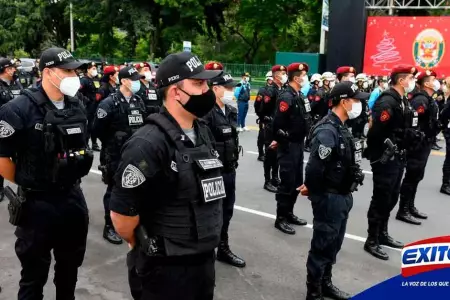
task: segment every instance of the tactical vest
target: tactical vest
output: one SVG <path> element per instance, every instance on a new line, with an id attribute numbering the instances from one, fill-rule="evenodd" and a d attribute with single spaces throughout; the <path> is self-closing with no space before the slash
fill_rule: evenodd
<path id="1" fill-rule="evenodd" d="M 220 108 L 214 107 L 213 109 L 212 116 L 213 120 L 210 128 L 212 132 L 216 142 L 216 149 L 219 154 L 219 159 L 223 162 L 224 170 L 229 170 L 235 168 L 235 164 L 238 160 L 238 134 L 236 129 L 237 125 L 237 114 L 231 111 L 230 114 L 232 119 L 230 124 L 226 116 L 222 115 L 222 112 Z"/>
<path id="2" fill-rule="evenodd" d="M 10 89 L 10 87 L 5 85 L 7 84 L 6 83 L 0 82 L 0 107 L 3 103 L 4 104 L 15 98 L 15 96 Z"/>
<path id="3" fill-rule="evenodd" d="M 71 98 L 65 102 L 65 108 L 61 110 L 56 109 L 40 90 L 33 89 L 29 90 L 24 90 L 23 94 L 31 100 L 37 106 L 44 116 L 42 125 L 37 123 L 34 129 L 40 133 L 38 138 L 35 131 L 33 135 L 35 139 L 41 141 L 38 145 L 43 146 L 44 158 L 45 170 L 34 170 L 42 175 L 32 174 L 30 175 L 40 177 L 45 174 L 43 179 L 50 185 L 67 186 L 73 185 L 81 178 L 88 174 L 92 165 L 94 156 L 92 151 L 87 150 L 86 143 L 87 118 L 78 100 L 74 98 Z M 42 166 L 42 161 L 37 163 Z M 40 125 L 42 128 L 36 128 Z M 29 142 L 34 143 L 31 139 Z"/>
<path id="4" fill-rule="evenodd" d="M 177 175 L 176 184 L 173 188 L 173 197 L 168 197 L 162 204 L 157 206 L 149 219 L 143 222 L 150 235 L 171 239 L 172 243 L 166 243 L 166 256 L 172 256 L 189 255 L 207 252 L 213 250 L 219 243 L 222 224 L 222 198 L 226 197 L 224 182 L 220 170 L 222 164 L 217 158 L 216 153 L 207 137 L 205 130 L 199 126 L 198 135 L 207 139 L 206 143 L 190 148 L 185 147 L 182 141 L 180 130 L 162 114 L 152 114 L 145 120 L 149 123 L 157 125 L 165 134 L 172 145 L 176 148 L 172 163 Z"/>
<path id="5" fill-rule="evenodd" d="M 291 126 L 298 126 L 303 127 L 301 130 L 301 137 L 295 137 L 291 136 L 292 139 L 297 140 L 298 138 L 303 139 L 308 133 L 312 125 L 311 108 L 309 100 L 305 97 L 299 95 L 295 97 L 295 101 L 293 111 L 290 116 L 291 120 L 290 122 Z M 300 120 L 301 124 L 298 123 L 297 119 L 300 115 L 303 120 Z"/>
<path id="6" fill-rule="evenodd" d="M 338 144 L 336 148 L 337 151 L 333 151 L 331 155 L 331 162 L 327 165 L 330 167 L 325 170 L 326 183 L 325 190 L 346 194 L 350 193 L 350 188 L 354 181 L 354 179 L 352 172 L 352 167 L 359 167 L 362 160 L 362 140 L 354 138 L 348 128 L 331 119 L 329 115 L 318 122 L 312 129 L 309 138 L 312 139 L 317 133 L 318 128 L 326 124 L 331 124 L 336 130 L 338 134 Z"/>

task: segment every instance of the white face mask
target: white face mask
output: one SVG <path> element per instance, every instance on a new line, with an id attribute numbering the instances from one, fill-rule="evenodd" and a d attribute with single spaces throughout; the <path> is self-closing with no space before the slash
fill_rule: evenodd
<path id="1" fill-rule="evenodd" d="M 353 83 L 357 82 L 356 81 L 355 77 L 351 77 L 347 80 Z"/>
<path id="2" fill-rule="evenodd" d="M 57 78 L 61 80 L 59 88 L 57 85 L 50 81 L 51 83 L 61 91 L 61 93 L 70 97 L 74 97 L 78 91 L 81 85 L 80 80 L 78 76 L 70 77 L 66 77 L 62 79 L 58 76 L 55 72 L 51 71 Z"/>
<path id="3" fill-rule="evenodd" d="M 152 80 L 152 73 L 149 71 L 145 72 L 144 71 L 145 80 L 149 82 Z"/>
<path id="4" fill-rule="evenodd" d="M 354 119 L 358 117 L 361 114 L 362 110 L 362 106 L 361 102 L 355 102 L 357 103 L 352 103 L 352 108 L 349 112 L 348 110 L 347 112 L 349 119 Z M 345 106 L 344 107 L 345 109 Z"/>
<path id="5" fill-rule="evenodd" d="M 363 83 L 363 88 L 366 89 L 368 88 L 368 83 L 366 82 Z"/>
<path id="6" fill-rule="evenodd" d="M 308 75 L 304 75 L 302 78 L 301 84 L 300 82 L 301 87 L 303 87 L 309 83 L 309 80 Z"/>
<path id="7" fill-rule="evenodd" d="M 441 85 L 439 81 L 435 79 L 433 83 L 433 87 L 434 91 L 438 91 L 439 90 Z"/>
<path id="8" fill-rule="evenodd" d="M 447 93 L 448 91 L 448 89 L 446 85 L 444 85 L 442 89 L 444 93 Z"/>
<path id="9" fill-rule="evenodd" d="M 91 76 L 93 77 L 97 77 L 98 73 L 96 69 L 93 69 L 91 72 Z"/>
<path id="10" fill-rule="evenodd" d="M 405 91 L 405 93 L 410 93 L 414 90 L 415 86 L 415 82 L 412 78 L 409 82 L 407 87 L 404 87 Z"/>
<path id="11" fill-rule="evenodd" d="M 388 88 L 388 84 L 389 83 L 385 82 L 382 84 L 382 88 L 385 90 L 389 89 Z"/>
<path id="12" fill-rule="evenodd" d="M 221 99 L 222 103 L 225 104 L 231 105 L 233 102 L 234 93 L 231 91 L 224 91 L 224 94 L 222 98 Z"/>
<path id="13" fill-rule="evenodd" d="M 331 90 L 335 85 L 335 81 L 330 81 L 329 86 Z"/>
<path id="14" fill-rule="evenodd" d="M 286 84 L 287 80 L 288 82 L 288 78 L 287 74 L 283 74 L 282 76 L 281 74 L 281 82 L 282 84 Z"/>
<path id="15" fill-rule="evenodd" d="M 116 76 L 115 79 L 116 86 L 117 85 L 121 84 L 120 83 L 118 76 Z"/>
<path id="16" fill-rule="evenodd" d="M 324 86 L 323 85 L 323 82 L 321 80 L 318 85 L 320 87 Z"/>

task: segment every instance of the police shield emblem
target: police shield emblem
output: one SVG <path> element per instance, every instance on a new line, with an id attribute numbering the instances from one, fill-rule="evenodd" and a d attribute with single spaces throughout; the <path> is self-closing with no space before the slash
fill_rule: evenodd
<path id="1" fill-rule="evenodd" d="M 9 124 L 3 120 L 1 120 L 0 123 L 0 138 L 6 138 L 12 135 L 15 131 L 13 127 Z"/>
<path id="2" fill-rule="evenodd" d="M 107 112 L 104 110 L 105 109 L 99 108 L 97 112 L 97 117 L 100 119 L 105 118 L 107 116 Z"/>
<path id="3" fill-rule="evenodd" d="M 330 147 L 325 147 L 324 145 L 320 145 L 318 151 L 319 156 L 321 159 L 325 159 L 326 158 L 331 154 L 332 150 Z"/>
<path id="4" fill-rule="evenodd" d="M 142 172 L 136 167 L 133 165 L 129 164 L 125 169 L 122 174 L 122 187 L 125 188 L 134 188 L 142 184 L 146 179 Z"/>

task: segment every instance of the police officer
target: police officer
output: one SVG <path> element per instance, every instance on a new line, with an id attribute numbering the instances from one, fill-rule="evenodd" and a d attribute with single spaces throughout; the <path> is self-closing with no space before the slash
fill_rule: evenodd
<path id="1" fill-rule="evenodd" d="M 315 124 L 325 115 L 324 110 L 328 112 L 328 107 L 324 105 L 326 101 L 322 97 L 321 93 L 319 91 L 323 84 L 321 74 L 313 74 L 311 78 L 311 88 L 307 95 L 308 100 L 311 106 L 311 115 L 313 120 L 313 124 Z M 310 148 L 310 142 L 307 137 L 305 144 L 305 151 L 309 152 Z"/>
<path id="2" fill-rule="evenodd" d="M 59 48 L 49 48 L 42 53 L 39 67 L 43 75 L 42 84 L 38 89 L 24 90 L 22 95 L 9 102 L 0 108 L 0 174 L 10 181 L 18 184 L 18 196 L 11 191 L 10 196 L 10 222 L 17 227 L 15 233 L 17 237 L 15 249 L 22 266 L 18 295 L 19 300 L 43 298 L 43 288 L 46 283 L 51 262 L 52 249 L 55 260 L 55 273 L 56 299 L 74 299 L 78 270 L 84 259 L 89 219 L 85 198 L 80 187 L 80 179 L 89 173 L 93 159 L 93 153 L 86 150 L 87 117 L 82 104 L 77 98 L 73 98 L 80 86 L 80 81 L 74 70 L 82 64 L 71 55 L 67 50 Z"/>
<path id="3" fill-rule="evenodd" d="M 144 102 L 148 113 L 154 113 L 159 112 L 160 108 L 162 105 L 162 100 L 158 96 L 156 89 L 153 83 L 154 77 L 151 72 L 150 65 L 146 62 L 141 62 L 143 63 L 136 64 L 136 68 L 142 77 L 141 82 L 140 90 L 137 94 Z"/>
<path id="4" fill-rule="evenodd" d="M 208 88 L 207 81 L 220 75 L 221 71 L 206 71 L 198 57 L 189 52 L 168 55 L 160 64 L 156 76 L 157 85 L 165 99 L 160 113 L 150 115 L 146 120 L 147 124 L 135 133 L 123 147 L 120 164 L 116 176 L 117 185 L 113 189 L 110 206 L 112 219 L 118 232 L 133 248 L 130 253 L 135 257 L 136 268 L 142 284 L 142 299 L 187 300 L 213 300 L 215 282 L 214 255 L 215 248 L 219 245 L 222 222 L 222 200 L 226 195 L 221 169 L 223 165 L 217 157 L 218 153 L 214 150 L 212 134 L 206 125 L 197 119 L 205 116 L 214 106 L 216 99 L 213 91 Z"/>
<path id="5" fill-rule="evenodd" d="M 143 126 L 146 114 L 145 109 L 145 105 L 140 97 L 136 95 L 140 89 L 140 80 L 142 77 L 134 67 L 130 66 L 120 70 L 118 76 L 121 83 L 120 90 L 116 93 L 110 94 L 106 99 L 100 102 L 95 116 L 93 127 L 93 131 L 102 143 L 101 158 L 101 164 L 100 168 L 103 174 L 103 180 L 107 187 L 103 200 L 105 213 L 105 225 L 103 233 L 103 237 L 109 242 L 113 244 L 121 244 L 122 240 L 114 229 L 110 216 L 109 204 L 112 190 L 116 183 L 113 177 L 119 164 L 120 155 L 120 151 L 123 145 L 130 136 L 139 128 Z"/>
<path id="6" fill-rule="evenodd" d="M 348 81 L 355 83 L 356 81 L 355 74 L 356 76 L 356 71 L 354 67 L 348 66 L 341 66 L 343 67 L 339 67 L 336 71 L 336 75 L 337 79 L 339 82 Z"/>
<path id="7" fill-rule="evenodd" d="M 412 91 L 415 86 L 414 75 L 416 71 L 415 66 L 401 65 L 394 68 L 391 72 L 391 88 L 383 92 L 375 103 L 372 112 L 373 121 L 368 133 L 366 156 L 370 158 L 373 175 L 373 194 L 368 213 L 368 237 L 364 246 L 365 250 L 379 259 L 388 260 L 389 256 L 379 245 L 384 245 L 394 248 L 402 248 L 404 244 L 393 239 L 388 233 L 388 224 L 390 213 L 397 203 L 400 190 L 400 184 L 404 173 L 405 151 L 413 150 L 414 145 L 420 145 L 421 136 L 413 127 L 417 121 L 417 113 L 413 114 L 409 107 L 409 103 L 404 95 Z"/>
<path id="8" fill-rule="evenodd" d="M 274 139 L 273 130 L 273 120 L 275 113 L 278 94 L 282 91 L 288 79 L 286 72 L 286 67 L 282 65 L 275 65 L 272 68 L 273 83 L 268 87 L 260 90 L 255 101 L 260 103 L 259 108 L 255 111 L 259 117 L 259 122 L 264 131 L 264 143 L 265 147 L 264 168 L 264 179 L 265 177 L 264 189 L 270 192 L 276 193 L 280 180 L 278 174 L 279 166 L 278 168 L 277 151 L 276 147 L 270 146 Z"/>
<path id="9" fill-rule="evenodd" d="M 353 204 L 352 192 L 363 182 L 364 176 L 360 167 L 362 156 L 362 149 L 360 141 L 352 136 L 345 123 L 349 119 L 355 119 L 363 110 L 360 101 L 369 95 L 358 91 L 357 86 L 345 80 L 334 87 L 329 96 L 332 102 L 332 112 L 318 122 L 311 132 L 311 154 L 305 170 L 305 183 L 300 189 L 301 193 L 309 195 L 312 207 L 314 219 L 313 236 L 307 262 L 307 300 L 320 299 L 324 296 L 334 299 L 349 299 L 350 295 L 337 289 L 331 281 L 332 273 L 332 265 L 336 263 L 336 258 L 344 239 L 348 217 Z"/>
<path id="10" fill-rule="evenodd" d="M 428 216 L 418 211 L 415 206 L 415 201 L 418 184 L 424 177 L 425 169 L 435 137 L 440 130 L 440 125 L 438 121 L 438 107 L 436 102 L 432 96 L 441 85 L 436 78 L 436 72 L 427 69 L 426 71 L 417 73 L 416 77 L 417 83 L 421 90 L 414 94 L 410 102 L 411 106 L 418 113 L 418 129 L 425 134 L 425 138 L 420 148 L 413 152 L 408 152 L 406 157 L 407 159 L 405 176 L 402 182 L 400 190 L 400 204 L 396 219 L 415 225 L 419 225 L 422 223 L 417 219 L 427 219 Z"/>
<path id="11" fill-rule="evenodd" d="M 309 68 L 307 64 L 303 63 L 293 63 L 287 67 L 289 82 L 285 89 L 278 95 L 277 106 L 273 124 L 274 140 L 271 144 L 271 147 L 277 147 L 278 153 L 278 161 L 280 168 L 280 177 L 281 181 L 276 194 L 277 208 L 277 217 L 275 223 L 275 227 L 286 234 L 295 234 L 295 230 L 290 224 L 303 226 L 307 224 L 305 220 L 298 218 L 293 212 L 294 206 L 299 192 L 295 189 L 303 183 L 303 171 L 304 143 L 305 137 L 308 133 L 312 123 L 310 112 L 311 110 L 309 102 L 300 92 L 301 87 L 304 81 Z"/>
<path id="12" fill-rule="evenodd" d="M 118 75 L 119 71 L 118 67 L 114 66 L 106 66 L 103 71 L 103 75 L 100 81 L 100 87 L 97 92 L 100 96 L 99 97 L 99 101 L 103 101 L 102 100 L 107 98 L 110 94 L 115 93 L 119 87 L 119 82 Z"/>
<path id="13" fill-rule="evenodd" d="M 323 86 L 319 89 L 318 93 L 321 98 L 323 99 L 323 103 L 322 114 L 320 118 L 321 119 L 326 115 L 327 115 L 328 111 L 332 106 L 332 102 L 328 100 L 328 96 L 331 90 L 335 85 L 336 84 L 335 80 L 335 76 L 330 72 L 324 72 L 322 75 Z"/>
<path id="14" fill-rule="evenodd" d="M 209 81 L 216 96 L 216 103 L 214 107 L 203 119 L 208 125 L 214 137 L 216 149 L 223 165 L 222 174 L 225 186 L 226 197 L 223 200 L 223 224 L 221 232 L 221 240 L 218 248 L 217 255 L 218 260 L 240 268 L 245 267 L 245 261 L 241 258 L 237 256 L 230 250 L 229 243 L 228 229 L 233 213 L 235 201 L 236 177 L 236 171 L 240 149 L 237 128 L 237 109 L 232 106 L 233 102 L 233 90 L 236 85 L 231 74 L 223 74 Z M 208 70 L 208 64 L 204 66 Z"/>
<path id="15" fill-rule="evenodd" d="M 446 97 L 445 104 L 440 112 L 440 119 L 442 126 L 441 126 L 445 140 L 446 144 L 446 153 L 445 158 L 442 169 L 443 173 L 442 183 L 441 187 L 440 192 L 447 195 L 450 195 L 450 100 L 449 102 L 450 96 L 450 77 L 445 79 L 445 84 L 443 87 L 444 92 Z"/>
<path id="16" fill-rule="evenodd" d="M 255 113 L 256 113 L 258 117 L 257 122 L 259 126 L 259 128 L 257 140 L 258 156 L 257 160 L 263 162 L 264 160 L 265 153 L 264 148 L 264 125 L 261 121 L 260 117 L 260 110 L 263 98 L 264 97 L 260 96 L 266 94 L 266 89 L 272 85 L 273 79 L 272 75 L 272 71 L 270 71 L 266 73 L 266 85 L 260 88 L 258 92 L 259 98 L 258 95 L 255 99 L 254 106 Z"/>
<path id="17" fill-rule="evenodd" d="M 6 58 L 0 58 L 0 107 L 2 106 L 14 98 L 18 96 L 17 90 L 12 90 L 13 86 L 12 85 L 14 81 L 16 71 L 16 67 L 15 62 L 11 60 Z M 4 197 L 4 179 L 0 175 L 0 203 Z M 4 121 L 0 121 L 0 123 Z"/>
<path id="18" fill-rule="evenodd" d="M 102 96 L 98 92 L 99 84 L 97 80 L 98 73 L 97 68 L 95 62 L 91 62 L 87 64 L 86 71 L 84 75 L 81 79 L 81 83 L 80 92 L 91 101 L 85 104 L 88 115 L 89 125 L 89 133 L 88 142 L 90 137 L 92 144 L 92 149 L 96 151 L 100 151 L 100 148 L 97 143 L 97 138 L 92 133 L 93 129 L 92 128 L 95 115 L 98 103 Z"/>

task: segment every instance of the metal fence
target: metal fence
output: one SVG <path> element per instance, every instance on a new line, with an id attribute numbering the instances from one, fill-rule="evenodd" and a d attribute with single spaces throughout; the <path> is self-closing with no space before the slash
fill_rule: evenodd
<path id="1" fill-rule="evenodd" d="M 252 78 L 265 78 L 266 73 L 271 70 L 272 65 L 266 64 L 249 64 L 223 63 L 223 64 L 225 71 L 235 77 L 241 77 L 242 74 L 248 72 Z"/>

